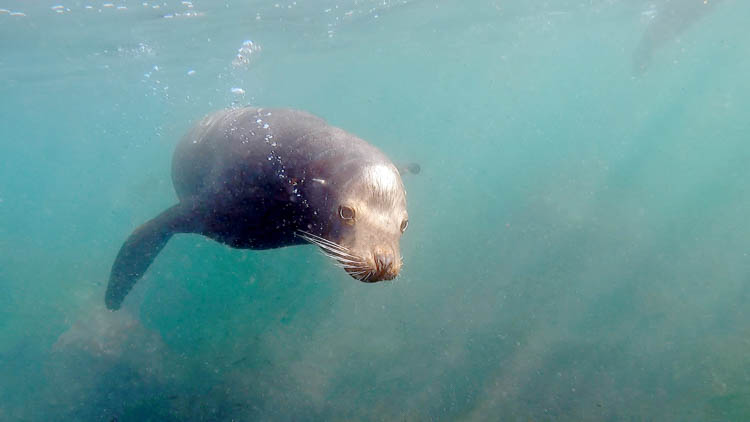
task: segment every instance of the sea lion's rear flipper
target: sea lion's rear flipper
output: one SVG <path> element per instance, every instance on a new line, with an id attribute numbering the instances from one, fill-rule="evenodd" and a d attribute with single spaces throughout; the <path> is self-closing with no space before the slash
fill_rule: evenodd
<path id="1" fill-rule="evenodd" d="M 111 310 L 119 309 L 123 300 L 134 285 L 142 276 L 155 258 L 166 244 L 173 234 L 181 232 L 190 232 L 191 218 L 193 208 L 190 204 L 180 203 L 166 210 L 153 219 L 140 226 L 129 236 L 120 249 L 112 267 L 105 298 L 107 308 Z"/>

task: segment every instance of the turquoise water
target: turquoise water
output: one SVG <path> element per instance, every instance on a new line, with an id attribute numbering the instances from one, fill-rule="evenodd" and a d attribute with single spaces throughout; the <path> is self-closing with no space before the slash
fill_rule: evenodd
<path id="1" fill-rule="evenodd" d="M 750 186 L 747 162 L 750 158 L 750 59 L 746 26 L 750 4 L 736 0 L 719 2 L 615 0 L 585 1 L 266 1 L 62 2 L 0 0 L 0 405 L 0 420 L 142 421 L 351 420 L 621 420 L 737 421 L 750 419 L 750 324 L 746 310 L 750 295 Z M 173 238 L 116 314 L 104 310 L 103 298 L 110 266 L 123 240 L 137 226 L 176 201 L 169 175 L 173 146 L 193 122 L 214 109 L 245 104 L 293 107 L 311 111 L 375 144 L 397 162 L 419 161 L 423 173 L 405 178 L 411 223 L 401 243 L 405 266 L 397 281 L 371 285 L 355 282 L 309 246 L 262 251 L 234 250 L 192 234 Z"/>

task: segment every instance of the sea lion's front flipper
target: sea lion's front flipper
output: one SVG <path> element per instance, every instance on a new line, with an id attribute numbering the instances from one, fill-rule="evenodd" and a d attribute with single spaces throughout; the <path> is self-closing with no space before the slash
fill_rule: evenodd
<path id="1" fill-rule="evenodd" d="M 105 298 L 106 307 L 111 310 L 117 310 L 128 293 L 145 272 L 154 259 L 166 244 L 173 234 L 181 232 L 190 232 L 194 207 L 188 202 L 184 202 L 169 208 L 153 219 L 138 227 L 128 238 L 120 249 L 112 267 Z"/>

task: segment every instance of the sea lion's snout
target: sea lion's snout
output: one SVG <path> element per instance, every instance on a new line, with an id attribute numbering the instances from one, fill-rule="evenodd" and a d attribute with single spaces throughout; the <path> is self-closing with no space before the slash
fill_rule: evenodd
<path id="1" fill-rule="evenodd" d="M 374 255 L 374 260 L 377 272 L 380 273 L 385 274 L 391 271 L 393 261 L 390 254 L 378 253 Z"/>
<path id="2" fill-rule="evenodd" d="M 349 266 L 342 264 L 347 273 L 352 277 L 360 281 L 367 283 L 373 283 L 386 280 L 394 280 L 398 275 L 401 268 L 401 258 L 395 258 L 394 253 L 374 253 L 369 260 L 362 260 L 360 266 Z"/>
<path id="3" fill-rule="evenodd" d="M 368 253 L 358 253 L 352 248 L 344 246 L 337 242 L 306 231 L 298 231 L 295 235 L 319 247 L 324 255 L 336 261 L 338 266 L 344 269 L 348 275 L 360 281 L 370 283 L 386 280 L 391 280 L 397 277 L 403 264 L 398 249 L 387 251 L 381 249 Z"/>
<path id="4" fill-rule="evenodd" d="M 393 254 L 389 253 L 377 253 L 374 255 L 375 271 L 373 281 L 390 280 L 394 279 L 398 274 L 400 269 L 399 266 L 394 265 L 394 261 Z"/>
<path id="5" fill-rule="evenodd" d="M 386 280 L 393 280 L 398 276 L 401 266 L 401 260 L 395 257 L 395 254 L 391 252 L 377 252 L 373 254 L 368 265 L 370 268 L 365 277 L 360 277 L 350 274 L 361 281 L 369 283 L 373 283 Z"/>

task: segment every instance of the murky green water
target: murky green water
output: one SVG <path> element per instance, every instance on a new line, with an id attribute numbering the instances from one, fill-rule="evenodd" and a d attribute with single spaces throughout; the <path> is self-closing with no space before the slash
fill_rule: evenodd
<path id="1" fill-rule="evenodd" d="M 746 26 L 750 5 L 737 0 L 571 1 L 322 1 L 62 2 L 0 0 L 0 420 L 142 421 L 357 420 L 611 420 L 740 421 L 750 418 L 750 325 L 746 311 L 750 297 L 750 142 L 750 59 Z M 294 107 L 311 111 L 377 145 L 396 162 L 419 161 L 423 173 L 406 179 L 411 224 L 401 243 L 405 266 L 397 281 L 370 285 L 355 282 L 309 246 L 265 251 L 233 250 L 192 234 L 173 238 L 116 314 L 104 310 L 103 297 L 110 266 L 122 242 L 135 227 L 176 201 L 169 174 L 173 146 L 192 123 L 212 110 L 245 104 Z"/>

